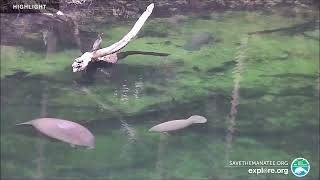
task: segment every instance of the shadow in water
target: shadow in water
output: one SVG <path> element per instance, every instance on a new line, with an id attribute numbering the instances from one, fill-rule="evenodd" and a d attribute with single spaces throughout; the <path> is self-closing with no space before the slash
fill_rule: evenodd
<path id="1" fill-rule="evenodd" d="M 36 179 L 42 179 L 46 176 L 44 172 L 46 160 L 45 155 L 45 139 L 41 136 L 43 136 L 40 132 L 38 133 L 40 137 L 37 142 L 36 146 L 38 157 L 36 160 L 37 167 L 36 170 L 34 177 Z M 41 82 L 43 87 L 41 97 L 40 106 L 40 118 L 44 118 L 48 116 L 48 91 L 49 85 L 48 87 L 48 82 L 44 77 Z M 53 32 L 49 31 L 48 33 L 50 34 L 47 39 L 46 41 L 47 49 L 46 54 L 47 52 L 47 56 L 45 60 L 48 61 L 50 57 L 49 58 L 50 54 L 56 51 L 57 38 Z"/>
<path id="2" fill-rule="evenodd" d="M 249 36 L 243 36 L 241 40 L 239 48 L 237 54 L 235 58 L 236 64 L 234 71 L 233 70 L 234 76 L 234 87 L 232 93 L 232 97 L 230 113 L 226 119 L 227 129 L 225 139 L 225 158 L 228 163 L 230 159 L 229 154 L 232 150 L 232 146 L 233 138 L 235 131 L 237 112 L 237 106 L 239 102 L 239 95 L 240 83 L 244 66 L 244 61 L 246 57 L 245 55 L 247 49 Z M 228 168 L 227 170 L 227 174 L 229 174 Z"/>

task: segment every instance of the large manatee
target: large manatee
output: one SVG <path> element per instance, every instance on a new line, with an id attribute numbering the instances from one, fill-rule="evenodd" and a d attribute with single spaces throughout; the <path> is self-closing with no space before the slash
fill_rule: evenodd
<path id="1" fill-rule="evenodd" d="M 53 118 L 38 118 L 40 119 L 35 119 L 24 123 L 16 124 L 19 125 L 28 124 L 33 126 L 34 127 L 42 133 L 48 136 L 62 141 L 68 143 L 72 146 L 76 145 L 88 147 L 88 148 L 93 149 L 95 146 L 95 138 L 91 132 L 86 128 L 79 124 L 71 121 Z"/>
<path id="2" fill-rule="evenodd" d="M 207 119 L 204 117 L 197 115 L 193 115 L 187 119 L 175 120 L 169 121 L 159 124 L 155 126 L 148 130 L 151 132 L 164 132 L 176 130 L 184 128 L 190 126 L 191 124 L 198 123 L 203 123 L 207 122 Z"/>

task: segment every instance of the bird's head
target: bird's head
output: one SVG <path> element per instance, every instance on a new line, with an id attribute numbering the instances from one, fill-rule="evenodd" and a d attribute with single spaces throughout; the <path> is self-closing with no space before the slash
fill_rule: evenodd
<path id="1" fill-rule="evenodd" d="M 87 67 L 89 62 L 91 61 L 93 57 L 91 56 L 93 56 L 92 53 L 88 52 L 84 53 L 81 57 L 75 59 L 75 60 L 72 65 L 73 71 L 74 72 L 82 71 L 83 70 Z"/>

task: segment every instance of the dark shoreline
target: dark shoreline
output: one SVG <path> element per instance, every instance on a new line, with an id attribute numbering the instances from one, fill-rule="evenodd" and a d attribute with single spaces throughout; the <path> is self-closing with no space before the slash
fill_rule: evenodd
<path id="1" fill-rule="evenodd" d="M 29 12 L 39 12 L 52 11 L 52 9 L 60 10 L 63 12 L 81 11 L 85 13 L 96 13 L 93 11 L 99 11 L 98 13 L 104 12 L 105 15 L 126 18 L 134 18 L 134 16 L 139 16 L 150 3 L 154 3 L 157 8 L 153 11 L 153 16 L 158 17 L 163 17 L 170 16 L 175 14 L 196 13 L 231 10 L 259 10 L 280 7 L 289 7 L 312 8 L 318 9 L 320 4 L 318 0 L 249 0 L 205 0 L 207 1 L 199 0 L 162 0 L 158 1 L 146 0 L 110 0 L 106 1 L 102 0 L 83 0 L 79 1 L 63 0 L 51 0 L 49 5 L 43 0 L 35 0 L 36 5 L 45 5 L 48 7 L 44 10 L 40 10 L 34 9 Z M 17 6 L 29 2 L 24 0 L 14 1 L 5 1 L 1 5 L 0 12 L 10 12 L 15 13 L 24 11 L 22 10 L 13 10 L 11 6 Z"/>

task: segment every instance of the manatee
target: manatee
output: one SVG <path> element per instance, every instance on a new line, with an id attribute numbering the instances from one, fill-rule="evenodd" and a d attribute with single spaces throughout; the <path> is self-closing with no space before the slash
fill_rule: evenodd
<path id="1" fill-rule="evenodd" d="M 78 145 L 79 146 L 84 146 L 88 148 L 88 149 L 92 149 L 95 148 L 95 138 L 91 132 L 86 128 L 79 124 L 71 121 L 53 118 L 38 118 L 40 119 L 35 119 L 27 122 L 16 124 L 17 125 L 22 125 L 27 124 L 31 125 L 41 132 L 42 133 L 52 138 L 54 138 L 70 144 L 72 146 Z"/>
<path id="2" fill-rule="evenodd" d="M 212 38 L 210 34 L 207 32 L 199 32 L 201 33 L 197 33 L 193 35 L 192 34 L 191 40 L 190 40 L 184 45 L 184 49 L 190 51 L 195 51 L 200 50 L 200 49 L 204 44 L 208 44 Z"/>
<path id="3" fill-rule="evenodd" d="M 197 123 L 206 123 L 207 121 L 208 120 L 204 117 L 198 115 L 194 115 L 186 119 L 174 120 L 165 122 L 157 125 L 148 130 L 151 132 L 163 132 L 172 131 L 188 127 L 189 126 L 192 124 Z"/>

